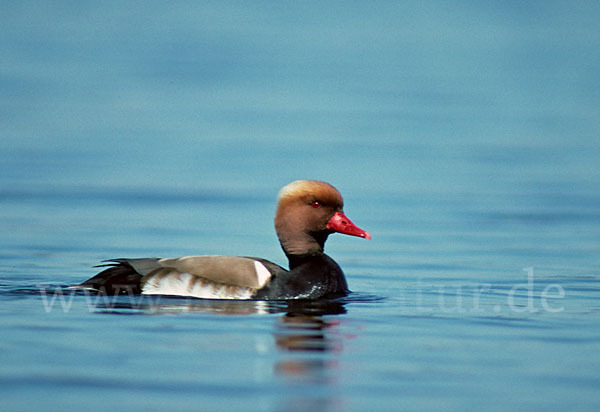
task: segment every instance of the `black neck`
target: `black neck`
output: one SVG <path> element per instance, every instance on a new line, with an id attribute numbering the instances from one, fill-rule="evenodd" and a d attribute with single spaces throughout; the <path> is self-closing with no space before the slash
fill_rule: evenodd
<path id="1" fill-rule="evenodd" d="M 285 252 L 289 262 L 289 266 L 290 270 L 292 270 L 297 267 L 309 261 L 316 259 L 322 258 L 324 255 L 322 248 L 314 248 L 305 253 L 299 254 L 289 254 Z"/>

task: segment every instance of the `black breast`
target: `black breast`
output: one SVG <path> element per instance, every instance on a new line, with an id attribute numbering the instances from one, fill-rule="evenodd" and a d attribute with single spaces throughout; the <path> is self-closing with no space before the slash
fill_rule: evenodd
<path id="1" fill-rule="evenodd" d="M 299 255 L 288 255 L 290 266 L 290 271 L 282 271 L 274 274 L 273 280 L 254 295 L 255 299 L 275 300 L 298 299 L 314 299 L 346 296 L 349 292 L 343 271 L 335 261 L 322 252 Z"/>

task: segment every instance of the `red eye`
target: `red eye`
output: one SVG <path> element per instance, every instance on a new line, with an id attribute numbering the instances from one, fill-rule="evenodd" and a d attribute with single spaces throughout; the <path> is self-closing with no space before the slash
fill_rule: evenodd
<path id="1" fill-rule="evenodd" d="M 320 203 L 317 201 L 313 201 L 312 203 L 312 207 L 315 208 L 316 208 L 320 207 Z"/>

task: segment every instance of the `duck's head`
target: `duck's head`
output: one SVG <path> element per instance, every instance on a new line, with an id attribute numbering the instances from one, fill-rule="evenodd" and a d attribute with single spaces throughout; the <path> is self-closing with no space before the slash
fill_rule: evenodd
<path id="1" fill-rule="evenodd" d="M 277 209 L 275 220 L 275 228 L 283 249 L 289 255 L 296 255 L 322 250 L 329 234 L 336 232 L 370 239 L 371 235 L 351 222 L 345 215 L 343 211 L 343 198 L 336 188 L 325 182 L 310 180 L 297 180 L 283 187 L 279 193 Z"/>

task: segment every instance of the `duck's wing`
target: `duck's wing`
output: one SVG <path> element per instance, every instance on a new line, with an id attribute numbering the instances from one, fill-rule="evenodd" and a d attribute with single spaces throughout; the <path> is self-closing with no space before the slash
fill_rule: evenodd
<path id="1" fill-rule="evenodd" d="M 209 255 L 202 256 L 192 256 L 151 260 L 147 259 L 129 259 L 125 261 L 143 275 L 141 282 L 141 293 L 151 295 L 168 295 L 218 299 L 251 299 L 257 290 L 266 285 L 273 276 L 271 265 L 266 265 L 259 259 L 244 257 Z"/>

